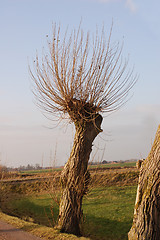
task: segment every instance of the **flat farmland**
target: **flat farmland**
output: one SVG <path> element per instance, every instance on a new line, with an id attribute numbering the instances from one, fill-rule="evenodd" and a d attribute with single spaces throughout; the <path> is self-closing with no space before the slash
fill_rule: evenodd
<path id="1" fill-rule="evenodd" d="M 135 201 L 137 184 L 139 172 L 134 166 L 118 166 L 114 165 L 114 167 L 104 166 L 90 167 L 91 179 L 89 190 L 83 201 L 83 220 L 81 225 L 83 234 L 83 237 L 95 240 L 101 239 L 116 240 L 123 240 L 127 239 L 127 234 L 132 224 L 134 205 Z M 3 212 L 9 215 L 15 216 L 30 223 L 46 227 L 46 232 L 48 228 L 53 228 L 57 224 L 59 201 L 61 192 L 61 188 L 59 182 L 61 170 L 56 171 L 43 171 L 35 173 L 33 172 L 17 173 L 13 176 L 9 178 L 4 178 L 1 182 L 1 188 L 3 191 L 1 198 L 1 208 Z M 38 233 L 41 237 L 45 236 L 46 239 L 54 239 L 54 234 L 50 231 L 46 234 Z"/>

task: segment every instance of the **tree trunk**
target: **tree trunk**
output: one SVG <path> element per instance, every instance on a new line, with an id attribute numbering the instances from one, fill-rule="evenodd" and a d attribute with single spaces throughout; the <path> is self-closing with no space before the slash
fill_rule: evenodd
<path id="1" fill-rule="evenodd" d="M 102 131 L 100 127 L 101 126 L 102 118 L 98 113 L 94 122 L 88 122 L 83 120 L 83 122 L 76 122 L 75 124 L 76 130 L 73 147 L 71 153 L 70 157 L 62 172 L 61 178 L 62 188 L 62 194 L 60 203 L 59 216 L 59 220 L 58 224 L 60 229 L 62 232 L 71 233 L 76 235 L 80 235 L 80 221 L 83 214 L 82 209 L 82 200 L 83 196 L 86 192 L 89 181 L 90 175 L 87 169 L 88 165 L 89 157 L 92 150 L 92 144 L 94 140 L 98 133 Z"/>
<path id="2" fill-rule="evenodd" d="M 133 224 L 131 229 L 127 236 L 129 240 L 160 240 L 160 125 L 159 125 L 153 145 L 149 154 L 147 158 L 142 163 L 140 171 L 139 180 L 137 191 L 136 203 L 135 204 Z"/>

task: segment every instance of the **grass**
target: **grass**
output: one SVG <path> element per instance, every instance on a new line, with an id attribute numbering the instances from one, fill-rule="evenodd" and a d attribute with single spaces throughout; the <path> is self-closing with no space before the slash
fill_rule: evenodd
<path id="1" fill-rule="evenodd" d="M 134 167 L 136 166 L 136 162 L 125 162 L 121 163 L 116 163 L 100 164 L 100 163 L 96 165 L 91 165 L 90 164 L 89 169 L 100 168 L 109 168 L 124 167 Z M 58 167 L 56 168 L 48 169 L 32 170 L 28 170 L 20 171 L 20 174 L 28 174 L 47 173 L 55 172 L 55 171 L 57 172 L 62 170 L 64 168 L 60 167 L 58 169 Z"/>
<path id="2" fill-rule="evenodd" d="M 90 169 L 95 168 L 109 168 L 124 167 L 135 167 L 136 166 L 136 162 L 126 162 L 122 163 L 109 163 L 105 164 L 91 165 L 89 167 Z"/>
<path id="3" fill-rule="evenodd" d="M 128 239 L 127 234 L 130 228 L 132 223 L 134 203 L 135 201 L 136 187 L 134 186 L 122 187 L 118 187 L 114 187 L 102 188 L 97 188 L 92 190 L 87 199 L 86 198 L 83 205 L 84 213 L 86 216 L 86 223 L 84 227 L 85 232 L 92 236 L 93 239 L 121 240 Z"/>
<path id="4" fill-rule="evenodd" d="M 102 240 L 123 240 L 127 239 L 127 234 L 131 226 L 133 217 L 133 213 L 136 191 L 136 186 L 125 186 L 123 187 L 113 186 L 111 187 L 101 187 L 93 188 L 89 193 L 84 199 L 83 204 L 84 218 L 82 228 L 84 235 L 89 238 L 95 240 L 101 239 Z M 48 226 L 54 225 L 56 221 L 58 214 L 58 204 L 53 200 L 49 194 L 45 194 L 41 195 L 25 196 L 18 199 L 13 199 L 7 202 L 6 203 L 7 208 L 6 210 L 11 213 L 31 222 L 34 222 Z"/>
<path id="5" fill-rule="evenodd" d="M 44 239 L 51 240 L 51 239 L 58 240 L 90 240 L 90 239 L 83 237 L 76 237 L 75 235 L 69 234 L 60 233 L 58 229 L 52 228 L 29 222 L 22 220 L 16 217 L 10 216 L 5 214 L 0 211 L 0 219 L 10 224 L 11 224 L 17 228 L 21 229 L 21 230 L 29 232 L 34 235 L 35 235 Z"/>
<path id="6" fill-rule="evenodd" d="M 51 173 L 56 171 L 57 172 L 62 170 L 62 167 L 60 167 L 58 168 L 45 169 L 35 170 L 28 170 L 20 171 L 20 174 L 34 174 L 41 173 L 39 174 L 44 173 Z"/>
<path id="7" fill-rule="evenodd" d="M 57 205 L 55 201 L 53 201 L 49 194 L 45 194 L 41 195 L 35 196 L 22 197 L 19 199 L 15 199 L 11 200 L 7 203 L 5 212 L 6 212 L 21 218 L 25 220 L 52 227 L 54 226 L 58 215 L 58 203 Z"/>

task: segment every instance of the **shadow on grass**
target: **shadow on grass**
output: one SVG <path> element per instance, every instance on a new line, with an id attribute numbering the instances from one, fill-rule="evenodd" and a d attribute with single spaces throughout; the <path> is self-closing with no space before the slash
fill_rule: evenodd
<path id="1" fill-rule="evenodd" d="M 132 221 L 123 221 L 111 220 L 101 217 L 96 217 L 92 215 L 87 215 L 84 220 L 84 223 L 82 224 L 83 232 L 83 236 L 88 237 L 92 240 L 100 240 L 98 239 L 105 240 L 126 240 L 128 239 L 127 235 L 131 227 L 132 223 Z"/>
<path id="2" fill-rule="evenodd" d="M 92 240 L 100 240 L 98 239 L 105 240 L 127 240 L 127 234 L 131 226 L 132 222 L 112 220 L 104 218 L 105 217 L 94 217 L 96 216 L 90 214 L 86 214 L 84 217 L 84 221 L 82 224 L 82 230 L 83 236 L 88 237 Z M 43 207 L 35 203 L 34 203 L 28 199 L 22 199 L 24 200 L 14 201 L 14 206 L 10 203 L 7 209 L 3 209 L 6 213 L 11 215 L 16 216 L 22 219 L 49 227 L 53 227 L 56 220 L 58 216 L 58 206 L 57 206 L 53 209 L 54 213 L 54 220 L 53 222 L 53 217 L 51 213 L 50 207 L 48 207 L 48 204 L 44 205 Z M 27 231 L 33 229 L 33 226 L 26 226 L 22 229 Z M 15 207 L 18 205 L 18 208 Z"/>
<path id="3" fill-rule="evenodd" d="M 136 193 L 136 186 L 129 186 L 125 187 L 109 187 L 97 188 L 93 189 L 83 201 L 84 219 L 82 226 L 82 232 L 85 237 L 88 237 L 92 240 L 127 240 L 127 234 L 131 227 L 132 223 L 133 211 Z M 19 199 L 11 199 L 5 203 L 6 210 L 4 207 L 3 211 L 11 215 L 21 218 L 30 222 L 37 223 L 48 227 L 52 227 L 56 224 L 58 216 L 59 209 L 57 203 L 47 194 L 30 197 L 23 197 Z"/>
<path id="4" fill-rule="evenodd" d="M 13 200 L 2 205 L 1 208 L 3 212 L 12 216 L 15 216 L 29 222 L 31 222 L 43 225 L 49 227 L 54 227 L 54 226 L 56 223 L 58 215 L 58 206 L 51 206 L 51 204 L 46 203 L 41 205 L 37 204 L 30 200 L 26 198 L 19 200 Z"/>

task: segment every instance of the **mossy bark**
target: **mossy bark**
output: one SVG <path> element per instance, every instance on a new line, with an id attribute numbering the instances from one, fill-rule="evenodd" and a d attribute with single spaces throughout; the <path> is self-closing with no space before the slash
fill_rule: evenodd
<path id="1" fill-rule="evenodd" d="M 160 240 L 160 125 L 159 125 L 153 145 L 149 154 L 147 158 L 143 162 L 141 166 L 137 191 L 136 203 L 135 204 L 133 224 L 131 229 L 127 236 L 129 240 Z"/>
<path id="2" fill-rule="evenodd" d="M 76 131 L 75 135 L 74 142 L 70 157 L 64 168 L 62 172 L 61 178 L 62 190 L 62 194 L 60 203 L 59 216 L 59 220 L 58 224 L 60 229 L 62 232 L 71 233 L 77 235 L 81 234 L 80 228 L 80 224 L 83 213 L 82 210 L 82 201 L 83 197 L 87 190 L 88 185 L 90 176 L 88 170 L 87 170 L 90 154 L 92 150 L 92 145 L 95 138 L 101 131 L 101 127 L 102 117 L 98 113 L 95 117 L 94 121 L 87 122 L 83 119 L 80 121 L 76 121 L 75 124 Z"/>

